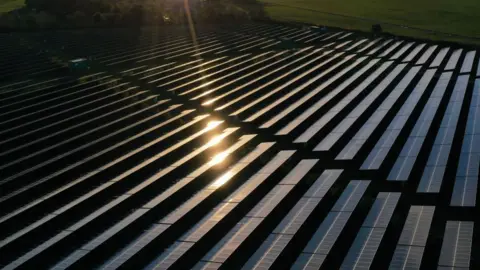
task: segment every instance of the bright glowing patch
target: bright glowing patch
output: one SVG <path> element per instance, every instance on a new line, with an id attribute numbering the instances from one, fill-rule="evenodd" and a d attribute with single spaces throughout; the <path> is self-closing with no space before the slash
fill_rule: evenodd
<path id="1" fill-rule="evenodd" d="M 209 130 L 213 129 L 222 123 L 222 121 L 218 121 L 212 120 L 214 121 L 210 121 L 207 125 L 207 129 Z"/>
<path id="2" fill-rule="evenodd" d="M 228 152 L 222 152 L 214 156 L 210 162 L 209 161 L 210 165 L 216 165 L 224 161 L 229 154 Z"/>
<path id="3" fill-rule="evenodd" d="M 222 186 L 226 183 L 233 177 L 233 173 L 230 171 L 226 173 L 219 178 L 213 183 L 212 183 L 210 187 L 213 188 L 218 188 Z"/>
<path id="4" fill-rule="evenodd" d="M 214 137 L 207 143 L 207 147 L 210 147 L 216 145 L 222 141 L 222 139 L 226 136 L 222 135 L 218 135 Z"/>
<path id="5" fill-rule="evenodd" d="M 216 100 L 213 99 L 209 100 L 203 103 L 202 105 L 205 105 L 203 106 L 213 104 L 215 101 Z"/>

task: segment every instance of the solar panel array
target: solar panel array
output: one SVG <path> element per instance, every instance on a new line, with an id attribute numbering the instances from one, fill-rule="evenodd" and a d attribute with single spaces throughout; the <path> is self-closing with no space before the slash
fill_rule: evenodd
<path id="1" fill-rule="evenodd" d="M 474 48 L 341 31 L 260 22 L 237 25 L 127 29 L 98 29 L 0 35 L 2 64 L 0 77 L 0 265 L 5 269 L 23 268 L 76 269 L 338 269 L 480 269 L 474 246 L 479 245 L 476 202 L 480 156 L 480 131 L 477 118 L 480 113 L 480 56 Z M 89 70 L 67 70 L 67 60 L 88 57 Z"/>

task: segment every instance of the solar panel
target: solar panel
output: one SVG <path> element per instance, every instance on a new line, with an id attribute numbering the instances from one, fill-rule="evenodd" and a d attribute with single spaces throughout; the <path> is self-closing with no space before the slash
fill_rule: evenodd
<path id="1" fill-rule="evenodd" d="M 168 268 L 179 258 L 190 248 L 195 244 L 191 242 L 183 242 L 177 241 L 170 247 L 159 257 L 151 263 L 145 268 L 150 269 L 164 269 Z"/>
<path id="2" fill-rule="evenodd" d="M 471 51 L 466 54 L 466 55 L 460 71 L 462 73 L 467 72 L 471 72 L 473 64 L 474 59 L 476 54 L 476 51 Z"/>
<path id="3" fill-rule="evenodd" d="M 325 170 L 313 184 L 307 191 L 305 194 L 305 197 L 310 197 L 323 198 L 326 194 L 330 188 L 335 182 L 343 171 L 344 170 Z"/>
<path id="4" fill-rule="evenodd" d="M 272 233 L 279 234 L 288 234 L 292 235 L 296 233 L 310 214 L 322 199 L 318 198 L 301 198 L 298 202 L 287 215 L 282 221 L 275 229 Z"/>
<path id="5" fill-rule="evenodd" d="M 442 244 L 440 258 L 438 264 L 439 266 L 456 267 L 461 267 L 470 268 L 470 260 L 472 244 L 473 222 L 457 221 L 447 221 L 444 238 Z"/>
<path id="6" fill-rule="evenodd" d="M 452 54 L 452 55 L 446 65 L 445 70 L 449 70 L 454 69 L 456 65 L 463 50 L 461 49 L 456 49 Z"/>
<path id="7" fill-rule="evenodd" d="M 284 78 L 298 70 L 314 62 L 322 57 L 322 55 L 319 56 L 319 50 L 314 50 L 304 54 L 303 49 L 291 55 L 287 55 L 274 63 L 283 63 L 288 60 L 284 65 L 272 70 L 268 72 L 264 72 L 261 74 L 255 74 L 256 71 L 249 73 L 250 76 L 255 75 L 255 78 L 220 95 L 212 97 L 211 92 L 224 89 L 233 81 L 228 82 L 222 86 L 218 86 L 191 99 L 194 100 L 209 96 L 208 100 L 201 105 L 207 106 L 218 103 L 223 99 L 228 100 L 229 96 L 233 96 L 242 90 L 247 91 L 239 97 L 232 100 L 223 105 L 216 108 L 216 110 L 222 110 L 233 104 L 237 103 L 243 99 L 254 94 L 254 93 L 258 92 L 277 81 L 278 81 Z M 248 86 L 256 83 L 281 71 L 285 73 L 273 78 L 266 83 L 254 89 L 249 89 Z M 304 63 L 303 62 L 309 59 L 312 59 Z M 299 62 L 301 65 L 298 66 Z"/>
<path id="8" fill-rule="evenodd" d="M 301 57 L 295 57 L 295 60 L 289 62 L 288 66 L 293 64 L 295 67 L 291 67 L 282 74 L 259 86 L 253 89 L 244 89 L 245 93 L 238 97 L 234 98 L 220 106 L 215 109 L 217 111 L 225 110 L 242 101 L 264 90 L 268 89 L 269 86 L 275 83 L 284 79 L 298 71 L 303 69 L 309 66 L 325 56 L 322 52 L 319 56 L 319 52 L 322 50 L 315 50 L 311 53 Z M 231 94 L 232 93 L 237 92 L 250 84 L 250 82 L 235 88 L 231 91 L 213 98 L 201 105 L 208 105 L 217 101 Z M 296 76 L 290 83 L 283 85 L 286 87 L 291 84 L 297 79 L 299 79 L 303 76 Z M 257 102 L 251 103 L 245 110 L 255 105 Z M 267 74 L 257 77 L 257 79 L 262 79 L 263 76 L 270 75 L 268 72 Z M 306 60 L 312 57 L 312 59 L 304 63 L 300 60 Z M 264 99 L 267 97 L 260 97 L 260 101 Z M 279 91 L 284 88 L 277 88 L 278 92 Z M 297 62 L 303 63 L 299 66 Z M 305 76 L 308 72 L 304 74 Z M 296 56 L 295 54 L 292 56 Z"/>
<path id="9" fill-rule="evenodd" d="M 325 259 L 326 255 L 313 253 L 314 254 L 308 253 L 301 253 L 297 260 L 295 262 L 291 269 L 297 270 L 304 269 L 319 269 L 323 263 Z"/>
<path id="10" fill-rule="evenodd" d="M 256 174 L 251 178 L 226 200 L 229 203 L 223 203 L 214 208 L 212 211 L 180 238 L 182 246 L 182 252 L 178 251 L 174 254 L 169 255 L 165 253 L 155 259 L 150 265 L 159 265 L 159 267 L 169 267 L 174 263 L 192 246 L 194 242 L 197 242 L 237 206 L 237 203 L 232 203 L 232 201 L 240 202 L 257 186 L 267 177 L 268 177 L 270 173 L 259 173 L 261 174 Z M 275 159 L 264 167 L 271 167 L 274 163 L 277 169 L 281 164 L 275 163 L 279 160 L 284 162 L 292 155 L 294 151 L 283 151 L 278 154 Z M 183 243 L 191 243 L 192 245 L 185 246 Z M 161 262 L 166 260 L 167 257 L 169 262 Z M 263 177 L 260 180 L 258 176 Z M 228 199 L 230 198 L 237 198 L 235 199 Z"/>
<path id="11" fill-rule="evenodd" d="M 218 189 L 226 182 L 232 178 L 251 163 L 255 159 L 257 158 L 272 145 L 270 144 L 267 149 L 266 147 L 260 151 L 253 151 L 248 154 L 244 159 L 249 159 L 251 160 L 242 162 L 242 159 L 236 164 L 228 171 L 213 181 L 210 185 L 203 189 L 199 192 L 193 197 L 187 201 L 181 206 L 160 221 L 160 223 L 167 224 L 173 224 L 181 218 L 188 212 L 190 211 L 202 201 L 209 196 Z"/>
<path id="12" fill-rule="evenodd" d="M 223 203 L 218 205 L 208 214 L 200 221 L 196 224 L 186 233 L 181 237 L 180 236 L 180 241 L 191 242 L 197 242 L 207 233 L 219 222 L 235 208 L 239 204 L 235 203 Z"/>
<path id="13" fill-rule="evenodd" d="M 336 158 L 337 159 L 352 159 L 363 145 L 366 139 L 368 139 L 375 129 L 380 123 L 391 108 L 393 104 L 399 97 L 410 83 L 413 78 L 418 72 L 420 68 L 418 67 L 413 67 L 405 76 L 382 103 L 378 109 L 375 112 L 357 133 L 353 138 Z"/>
<path id="14" fill-rule="evenodd" d="M 420 269 L 422 258 L 424 251 L 425 247 L 421 246 L 402 245 L 398 245 L 396 249 L 389 267 L 389 269 Z"/>
<path id="15" fill-rule="evenodd" d="M 341 269 L 364 269 L 370 267 L 376 252 L 386 229 L 382 228 L 376 228 L 362 227 L 359 231 L 350 249 L 341 266 Z"/>
<path id="16" fill-rule="evenodd" d="M 242 269 L 267 269 L 271 267 L 273 263 L 278 257 L 280 253 L 286 246 L 293 236 L 292 235 L 278 234 L 271 234 L 269 238 L 263 243 L 259 250 L 263 250 L 262 255 L 260 254 L 255 257 L 262 256 L 257 260 L 253 260 L 252 262 L 248 261 Z"/>
<path id="17" fill-rule="evenodd" d="M 347 51 L 354 50 L 352 49 L 356 48 L 364 43 L 368 41 L 368 39 L 363 39 L 355 43 L 351 46 L 346 49 Z"/>
<path id="18" fill-rule="evenodd" d="M 298 269 L 340 268 L 385 268 L 390 256 L 390 268 L 468 269 L 476 266 L 473 235 L 480 157 L 480 125 L 476 124 L 480 113 L 480 78 L 472 85 L 471 77 L 480 76 L 476 49 L 383 35 L 372 36 L 344 30 L 252 21 L 218 25 L 196 24 L 194 41 L 188 28 L 175 25 L 129 29 L 87 29 L 80 31 L 48 31 L 40 35 L 17 33 L 0 34 L 0 125 L 0 155 L 5 161 L 0 168 L 0 265 L 9 268 L 96 269 L 140 268 L 151 269 L 287 268 Z M 67 71 L 64 65 L 86 57 L 90 70 Z M 442 201 L 437 198 L 441 190 L 440 197 L 451 194 L 450 210 L 433 211 Z M 442 221 L 448 221 L 443 237 L 435 232 L 443 229 Z M 404 193 L 418 184 L 414 197 Z M 382 182 L 388 180 L 414 182 L 406 184 Z"/>
<path id="19" fill-rule="evenodd" d="M 367 40 L 365 41 L 370 41 L 365 46 L 361 46 L 359 50 L 357 51 L 360 53 L 365 52 L 365 51 L 373 46 L 378 43 L 381 39 L 382 38 L 378 38 L 372 41 Z"/>
<path id="20" fill-rule="evenodd" d="M 331 132 L 327 138 L 315 147 L 314 151 L 328 151 L 333 145 L 348 128 L 364 113 L 374 100 L 377 97 L 385 90 L 388 84 L 397 77 L 400 72 L 405 68 L 406 65 L 400 64 L 375 88 L 371 91 L 353 111 Z"/>
<path id="21" fill-rule="evenodd" d="M 303 251 L 303 253 L 314 253 L 319 254 L 328 255 L 332 247 L 333 246 L 348 220 L 351 214 L 350 212 L 330 212 L 324 221 L 320 226 L 312 237 Z"/>
<path id="22" fill-rule="evenodd" d="M 362 57 L 356 61 L 351 65 L 339 72 L 334 76 L 321 85 L 317 87 L 314 91 L 310 91 L 309 93 L 293 104 L 289 106 L 286 110 L 284 110 L 279 114 L 274 117 L 262 125 L 261 124 L 260 128 L 266 128 L 270 127 L 284 117 L 290 112 L 297 108 L 320 92 L 325 90 L 328 86 L 334 82 L 342 76 L 354 68 L 365 60 L 366 58 Z"/>
<path id="23" fill-rule="evenodd" d="M 452 206 L 476 206 L 476 194 L 478 182 L 478 178 L 476 177 L 463 176 L 459 176 L 455 178 L 455 182 L 452 194 L 452 198 L 450 204 Z M 476 163 L 477 169 L 479 163 Z"/>
<path id="24" fill-rule="evenodd" d="M 362 197 L 363 194 L 367 188 L 371 181 L 366 181 L 352 180 L 349 184 L 345 189 L 341 196 L 333 207 L 331 211 L 338 211 L 342 212 L 347 211 L 352 211 L 356 206 Z"/>
<path id="25" fill-rule="evenodd" d="M 251 217 L 263 218 L 267 216 L 278 204 L 291 190 L 294 187 L 291 185 L 278 185 L 261 200 L 246 216 Z"/>
<path id="26" fill-rule="evenodd" d="M 134 245 L 130 245 L 120 250 L 113 258 L 106 262 L 102 265 L 102 269 L 116 269 L 141 249 L 143 248 L 155 238 L 166 230 L 170 226 L 165 224 L 155 224 L 148 230 L 144 232 L 141 236 L 137 238 Z"/>
<path id="27" fill-rule="evenodd" d="M 442 48 L 438 53 L 433 61 L 430 65 L 430 67 L 438 67 L 443 60 L 450 49 L 448 48 Z"/>
<path id="28" fill-rule="evenodd" d="M 202 258 L 202 261 L 207 261 L 212 262 L 223 263 L 250 234 L 259 224 L 263 219 L 255 217 L 246 217 L 235 226 L 223 239 Z"/>
<path id="29" fill-rule="evenodd" d="M 364 227 L 385 228 L 387 227 L 393 214 L 395 208 L 397 204 L 400 197 L 400 193 L 390 193 L 380 192 L 373 204 L 371 209 L 363 224 Z"/>
<path id="30" fill-rule="evenodd" d="M 246 269 L 259 267 L 260 268 L 266 268 L 270 267 L 282 251 L 290 241 L 293 236 L 300 228 L 311 213 L 321 200 L 322 198 L 310 197 L 310 192 L 311 188 L 304 197 L 302 197 L 290 212 L 285 217 L 268 238 L 264 241 L 262 245 L 252 256 L 243 267 Z M 341 172 L 333 171 L 325 171 L 319 179 L 314 183 L 319 183 L 323 185 L 324 189 L 328 190 L 331 185 L 326 187 L 325 182 L 332 178 L 334 182 Z"/>
<path id="31" fill-rule="evenodd" d="M 414 45 L 414 42 L 411 42 L 409 43 L 404 46 L 391 57 L 390 60 L 395 60 L 399 58 L 413 45 Z"/>
<path id="32" fill-rule="evenodd" d="M 398 41 L 396 42 L 381 54 L 380 55 L 379 57 L 384 57 L 388 55 L 392 52 L 399 46 L 404 42 L 402 41 Z"/>
<path id="33" fill-rule="evenodd" d="M 43 243 L 34 249 L 27 253 L 22 256 L 11 263 L 5 266 L 3 269 L 15 269 L 22 264 L 42 251 L 46 249 L 60 239 L 66 236 L 72 232 L 69 231 L 62 231 L 55 237 Z"/>
<path id="34" fill-rule="evenodd" d="M 280 64 L 284 63 L 289 60 L 293 60 L 298 61 L 302 59 L 295 59 L 295 56 L 301 56 L 302 53 L 309 52 L 308 56 L 313 56 L 317 53 L 317 50 L 311 51 L 307 48 L 308 49 L 301 50 L 292 55 L 281 55 L 285 57 L 279 59 L 275 61 L 271 61 L 265 60 L 269 62 L 262 66 L 257 68 L 250 72 L 241 72 L 246 74 L 237 77 L 224 83 L 217 86 L 211 87 L 207 90 L 203 91 L 199 94 L 191 98 L 191 100 L 196 100 L 202 98 L 208 97 L 208 104 L 212 104 L 212 99 L 209 98 L 214 93 L 224 89 L 231 85 L 235 85 L 235 83 L 241 82 L 241 81 L 256 75 L 262 75 L 256 78 L 258 80 L 269 75 L 275 71 L 265 72 L 274 68 Z M 186 95 L 192 93 L 187 91 L 179 95 Z M 292 61 L 286 64 L 291 66 Z M 252 84 L 252 81 L 248 82 Z M 305 58 L 306 56 L 302 56 Z"/>
<path id="35" fill-rule="evenodd" d="M 448 81 L 452 74 L 450 73 L 442 73 L 442 74 L 426 104 L 409 137 L 394 165 L 388 177 L 389 180 L 400 181 L 406 181 L 408 178 L 413 167 L 415 161 L 420 152 L 421 146 L 426 138 L 426 134 L 432 122 L 433 118 L 436 113 L 439 103 L 445 92 Z"/>
<path id="36" fill-rule="evenodd" d="M 403 62 L 411 62 L 426 45 L 424 42 L 423 44 L 417 45 L 413 51 L 412 49 L 412 51 L 408 56 L 404 58 Z M 419 60 L 426 56 L 426 55 L 428 51 L 427 52 L 423 54 L 421 58 Z M 427 57 L 428 59 L 428 56 Z"/>
<path id="37" fill-rule="evenodd" d="M 232 116 L 236 116 L 250 108 L 256 104 L 260 103 L 261 101 L 266 99 L 276 93 L 284 89 L 288 86 L 292 84 L 297 80 L 317 70 L 326 64 L 335 59 L 340 56 L 339 55 L 335 55 L 331 57 L 327 56 L 330 52 L 329 50 L 328 52 L 324 52 L 323 56 L 327 58 L 329 60 L 324 61 L 300 75 L 296 77 L 296 78 L 285 83 L 264 95 L 252 102 L 244 106 L 238 110 L 237 110 L 229 115 Z M 321 78 L 323 73 L 319 75 L 316 77 Z M 309 81 L 312 82 L 316 80 L 312 79 Z"/>
<path id="38" fill-rule="evenodd" d="M 373 49 L 366 54 L 368 55 L 372 55 L 376 54 L 376 53 L 387 45 L 394 40 L 391 39 L 387 39 L 389 40 L 384 40 L 381 44 Z"/>
<path id="39" fill-rule="evenodd" d="M 478 65 L 477 70 L 477 74 L 476 75 L 477 77 L 480 76 L 480 65 Z"/>
<path id="40" fill-rule="evenodd" d="M 439 129 L 431 152 L 427 162 L 427 165 L 422 176 L 422 179 L 417 190 L 419 192 L 439 192 L 452 143 L 454 134 L 460 114 L 460 110 L 465 93 L 468 79 L 468 76 L 459 76 L 452 94 L 442 121 L 442 128 Z"/>
<path id="41" fill-rule="evenodd" d="M 351 92 L 341 101 L 327 113 L 323 117 L 319 119 L 306 130 L 303 134 L 296 138 L 295 143 L 303 143 L 309 141 L 317 132 L 321 130 L 326 123 L 327 123 L 337 114 L 352 100 L 362 92 L 372 81 L 386 70 L 388 66 L 392 65 L 392 62 L 387 62 L 383 64 L 373 73 Z"/>
<path id="42" fill-rule="evenodd" d="M 325 76 L 331 72 L 332 72 L 350 59 L 351 58 L 347 56 L 347 57 L 343 59 L 338 63 L 308 81 L 287 94 L 283 95 L 283 96 L 261 110 L 250 116 L 246 119 L 245 118 L 245 122 L 250 122 L 254 120 L 264 113 L 268 111 L 279 104 L 280 103 L 286 100 L 295 94 L 303 90 L 310 84 L 320 79 Z M 332 60 L 342 55 L 342 53 L 339 53 L 330 58 Z M 328 61 L 324 62 L 327 63 Z"/>
<path id="43" fill-rule="evenodd" d="M 428 234 L 432 220 L 435 209 L 435 207 L 431 206 L 412 206 L 407 217 L 402 233 L 399 240 L 398 245 L 424 246 L 425 246 L 427 239 Z"/>
<path id="44" fill-rule="evenodd" d="M 311 159 L 313 160 L 302 160 L 295 168 L 290 171 L 288 175 L 284 178 L 282 180 L 279 184 L 289 184 L 296 185 L 315 165 L 318 161 L 319 160 L 315 160 Z"/>

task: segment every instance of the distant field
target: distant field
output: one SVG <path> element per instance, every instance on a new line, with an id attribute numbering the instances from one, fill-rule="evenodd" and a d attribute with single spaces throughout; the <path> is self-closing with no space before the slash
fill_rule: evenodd
<path id="1" fill-rule="evenodd" d="M 282 20 L 292 20 L 323 25 L 328 25 L 351 29 L 369 30 L 372 23 L 346 18 L 323 14 L 315 11 L 327 12 L 366 18 L 397 24 L 474 37 L 480 37 L 480 0 L 358 0 L 259 0 L 267 4 L 266 11 L 272 18 Z M 408 30 L 397 27 L 383 27 L 388 31 L 399 34 L 438 39 L 448 39 L 462 41 L 461 39 L 444 36 L 434 36 L 416 31 Z M 298 7 L 304 9 L 297 9 L 273 5 L 274 4 L 286 5 Z M 480 40 L 470 42 L 480 43 Z"/>
<path id="2" fill-rule="evenodd" d="M 0 13 L 8 12 L 21 7 L 24 5 L 25 1 L 26 0 L 0 0 Z"/>

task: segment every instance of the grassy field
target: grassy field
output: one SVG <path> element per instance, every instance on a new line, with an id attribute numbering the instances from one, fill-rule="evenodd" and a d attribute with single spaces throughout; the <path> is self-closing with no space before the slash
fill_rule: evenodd
<path id="1" fill-rule="evenodd" d="M 0 13 L 8 12 L 15 9 L 19 8 L 23 6 L 25 2 L 24 0 L 0 0 Z"/>
<path id="2" fill-rule="evenodd" d="M 397 34 L 427 38 L 449 40 L 480 44 L 480 0 L 359 0 L 259 0 L 265 3 L 268 15 L 275 19 L 300 21 L 314 24 L 335 26 L 350 29 L 369 30 L 373 23 L 344 17 L 323 14 L 317 11 L 340 14 L 349 16 L 367 18 L 384 22 L 426 29 L 479 38 L 478 40 L 471 40 L 443 35 L 435 35 L 393 26 L 383 26 L 384 30 Z M 287 6 L 297 7 L 302 9 L 291 8 Z"/>
<path id="3" fill-rule="evenodd" d="M 384 30 L 395 34 L 439 40 L 446 40 L 470 43 L 480 44 L 480 0 L 359 0 L 257 0 L 266 4 L 265 8 L 268 15 L 274 19 L 288 21 L 294 21 L 333 26 L 350 29 L 369 31 L 374 22 L 326 14 L 321 12 L 338 14 L 361 18 L 366 18 L 382 22 L 396 24 L 478 38 L 474 39 L 459 38 L 441 34 L 435 34 L 394 26 L 382 25 Z M 11 11 L 24 5 L 24 0 L 0 0 L 0 13 Z"/>

